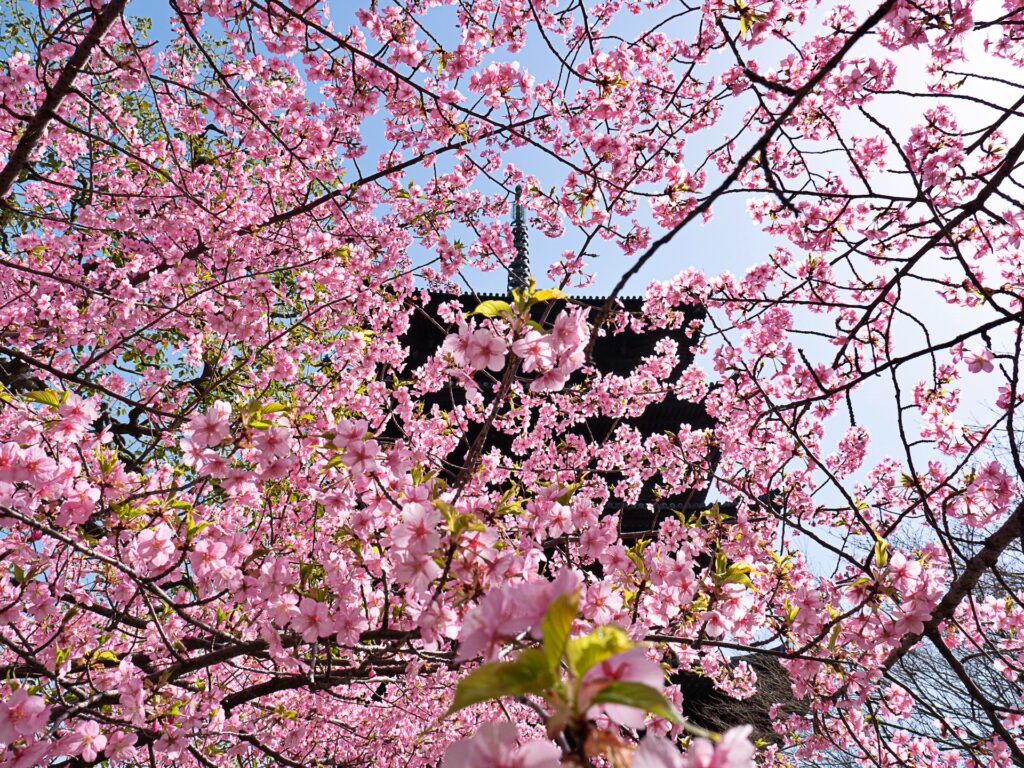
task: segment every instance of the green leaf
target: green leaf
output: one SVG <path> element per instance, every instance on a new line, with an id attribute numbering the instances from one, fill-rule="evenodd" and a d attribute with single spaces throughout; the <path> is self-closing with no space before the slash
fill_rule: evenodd
<path id="1" fill-rule="evenodd" d="M 552 602 L 546 612 L 541 624 L 543 640 L 543 647 L 549 668 L 553 671 L 558 670 L 569 639 L 573 622 L 577 614 L 579 606 L 579 590 L 560 594 Z"/>
<path id="2" fill-rule="evenodd" d="M 69 659 L 71 651 L 70 647 L 63 648 L 57 645 L 55 663 L 56 661 L 56 667 L 60 667 Z"/>
<path id="3" fill-rule="evenodd" d="M 453 539 L 458 537 L 466 531 L 484 531 L 485 527 L 482 521 L 475 515 L 471 513 L 463 513 L 456 516 L 451 524 L 451 532 Z"/>
<path id="4" fill-rule="evenodd" d="M 564 491 L 557 499 L 558 503 L 565 505 L 569 505 L 574 494 L 578 491 L 582 484 L 580 483 L 573 483 L 565 487 Z"/>
<path id="5" fill-rule="evenodd" d="M 503 314 L 511 312 L 511 305 L 506 302 L 497 300 L 489 300 L 483 302 L 475 308 L 471 314 L 478 314 L 488 318 L 492 318 L 497 317 Z"/>
<path id="6" fill-rule="evenodd" d="M 32 391 L 26 393 L 27 400 L 55 407 L 60 406 L 62 401 L 60 394 L 53 390 L 49 389 Z"/>
<path id="7" fill-rule="evenodd" d="M 210 521 L 201 521 L 195 524 L 190 515 L 187 524 L 186 537 L 188 540 L 192 540 L 200 533 L 213 523 Z"/>
<path id="8" fill-rule="evenodd" d="M 888 543 L 876 534 L 876 539 L 874 547 L 874 553 L 875 559 L 879 567 L 884 567 L 888 562 Z"/>
<path id="9" fill-rule="evenodd" d="M 614 625 L 605 625 L 595 629 L 585 636 L 570 639 L 566 646 L 565 652 L 571 672 L 580 678 L 595 665 L 614 655 L 636 646 L 624 630 Z"/>
<path id="10" fill-rule="evenodd" d="M 301 589 L 306 590 L 312 583 L 321 581 L 324 575 L 324 569 L 322 565 L 318 563 L 307 563 L 300 564 L 299 569 Z"/>
<path id="11" fill-rule="evenodd" d="M 500 698 L 506 696 L 516 696 L 541 693 L 554 685 L 555 679 L 548 665 L 545 653 L 539 649 L 531 648 L 522 652 L 518 658 L 511 662 L 497 662 L 484 664 L 462 679 L 458 684 L 453 703 L 444 716 L 448 716 L 474 704 Z"/>
<path id="12" fill-rule="evenodd" d="M 728 569 L 728 559 L 724 552 L 720 550 L 716 553 L 714 560 L 715 576 L 718 580 L 724 579 Z"/>
<path id="13" fill-rule="evenodd" d="M 146 509 L 142 507 L 135 507 L 128 503 L 121 503 L 113 506 L 114 510 L 120 519 L 128 521 L 138 518 L 146 513 Z"/>
<path id="14" fill-rule="evenodd" d="M 531 298 L 532 302 L 537 303 L 557 299 L 564 299 L 568 298 L 567 294 L 556 288 L 546 289 L 534 292 Z"/>
<path id="15" fill-rule="evenodd" d="M 828 646 L 830 650 L 835 650 L 838 640 L 840 632 L 842 628 L 841 624 L 837 623 L 833 628 L 831 632 L 829 637 Z"/>
<path id="16" fill-rule="evenodd" d="M 729 566 L 725 573 L 724 580 L 725 583 L 738 583 L 748 588 L 753 589 L 753 585 L 748 575 L 753 570 L 751 564 L 744 562 L 739 562 Z"/>
<path id="17" fill-rule="evenodd" d="M 784 602 L 783 608 L 784 608 L 788 621 L 794 621 L 798 614 L 801 607 L 792 605 L 788 598 Z"/>
<path id="18" fill-rule="evenodd" d="M 453 529 L 457 518 L 458 514 L 454 506 L 441 499 L 434 499 L 432 503 L 442 514 L 450 530 Z"/>
<path id="19" fill-rule="evenodd" d="M 116 654 L 108 650 L 95 650 L 92 655 L 92 662 L 102 662 L 119 663 L 120 659 Z"/>
<path id="20" fill-rule="evenodd" d="M 650 539 L 641 538 L 637 540 L 633 547 L 627 549 L 627 555 L 637 568 L 638 573 L 642 578 L 646 578 L 647 569 L 645 560 L 643 556 L 644 552 L 650 543 Z"/>
<path id="21" fill-rule="evenodd" d="M 683 724 L 683 719 L 664 695 L 650 686 L 634 682 L 619 681 L 611 683 L 600 691 L 592 700 L 591 704 L 609 703 L 634 707 L 656 715 L 678 724 Z"/>
<path id="22" fill-rule="evenodd" d="M 434 505 L 442 514 L 447 524 L 453 539 L 457 539 L 461 534 L 469 530 L 480 531 L 485 529 L 483 522 L 475 515 L 471 513 L 458 513 L 454 506 L 440 499 L 433 500 Z"/>

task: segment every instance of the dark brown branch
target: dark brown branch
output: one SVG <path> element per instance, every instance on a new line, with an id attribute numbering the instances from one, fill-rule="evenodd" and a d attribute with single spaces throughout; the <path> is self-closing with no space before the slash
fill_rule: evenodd
<path id="1" fill-rule="evenodd" d="M 93 24 L 74 50 L 53 87 L 47 90 L 47 94 L 39 108 L 29 121 L 23 134 L 11 154 L 7 163 L 0 172 L 0 202 L 6 198 L 19 175 L 29 162 L 29 158 L 41 139 L 47 127 L 56 115 L 56 111 L 73 86 L 74 81 L 105 34 L 127 5 L 127 0 L 114 0 L 96 14 Z"/>

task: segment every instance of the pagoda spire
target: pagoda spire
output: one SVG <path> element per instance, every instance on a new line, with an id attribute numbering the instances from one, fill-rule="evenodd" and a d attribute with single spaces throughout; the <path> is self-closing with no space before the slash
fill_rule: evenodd
<path id="1" fill-rule="evenodd" d="M 515 256 L 509 268 L 508 281 L 508 291 L 510 295 L 513 289 L 524 288 L 528 286 L 530 275 L 527 236 L 524 211 L 521 201 L 523 189 L 522 185 L 516 185 L 515 200 L 513 208 L 513 243 L 515 251 Z"/>

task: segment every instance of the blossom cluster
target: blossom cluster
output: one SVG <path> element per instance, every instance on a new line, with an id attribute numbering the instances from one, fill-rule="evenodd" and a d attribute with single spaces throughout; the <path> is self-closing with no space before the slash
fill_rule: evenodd
<path id="1" fill-rule="evenodd" d="M 377 0 L 357 8 L 315 0 L 175 0 L 152 26 L 129 0 L 37 0 L 0 8 L 0 670 L 0 767 L 314 765 L 569 765 L 583 754 L 612 764 L 713 768 L 842 763 L 954 768 L 1021 765 L 1024 611 L 1017 550 L 1024 519 L 1021 431 L 1024 276 L 1019 71 L 1024 64 L 1021 4 L 959 0 L 750 0 L 674 5 L 655 0 L 554 4 L 540 0 Z M 533 240 L 535 277 L 508 295 L 469 305 L 463 281 L 501 283 L 518 254 L 508 216 L 515 189 Z M 529 687 L 453 709 L 452 695 L 497 670 Z M 604 371 L 594 351 L 615 337 L 636 340 L 630 364 Z M 425 313 L 436 342 L 417 349 L 409 327 Z M 548 618 L 571 598 L 576 610 L 561 625 Z M 753 730 L 720 718 L 723 699 Z"/>

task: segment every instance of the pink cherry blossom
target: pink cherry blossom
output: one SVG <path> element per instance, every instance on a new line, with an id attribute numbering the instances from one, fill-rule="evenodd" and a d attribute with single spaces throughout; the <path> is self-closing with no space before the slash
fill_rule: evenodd
<path id="1" fill-rule="evenodd" d="M 328 607 L 325 603 L 305 597 L 298 602 L 298 612 L 291 619 L 293 629 L 300 634 L 305 642 L 313 642 L 321 637 L 325 637 L 333 633 L 334 629 L 332 622 L 329 620 Z"/>
<path id="2" fill-rule="evenodd" d="M 290 428 L 277 425 L 271 425 L 259 433 L 254 440 L 255 447 L 263 454 L 264 458 L 272 458 L 281 456 L 289 452 L 293 432 Z"/>
<path id="3" fill-rule="evenodd" d="M 659 691 L 664 687 L 664 673 L 659 664 L 648 658 L 644 649 L 637 647 L 614 655 L 602 661 L 587 671 L 582 679 L 581 696 L 582 701 L 588 701 L 604 687 L 613 682 L 629 682 L 640 683 Z M 644 714 L 642 710 L 618 704 L 598 705 L 597 709 L 619 724 L 627 727 L 638 728 L 643 726 Z"/>
<path id="4" fill-rule="evenodd" d="M 987 372 L 991 372 L 995 369 L 992 362 L 993 356 L 990 350 L 983 348 L 975 348 L 968 353 L 965 357 L 968 364 L 968 368 L 971 373 Z"/>
<path id="5" fill-rule="evenodd" d="M 87 430 L 98 417 L 98 409 L 95 402 L 84 399 L 74 394 L 70 394 L 58 408 L 58 420 L 50 427 L 50 433 L 56 439 L 63 442 L 73 442 L 81 440 Z"/>
<path id="6" fill-rule="evenodd" d="M 367 474 L 374 471 L 377 467 L 377 461 L 380 451 L 380 444 L 375 440 L 370 439 L 349 442 L 342 457 L 344 462 L 350 467 L 355 474 Z"/>
<path id="7" fill-rule="evenodd" d="M 474 338 L 474 329 L 470 326 L 464 323 L 459 326 L 457 333 L 448 335 L 443 342 L 442 350 L 450 354 L 457 365 L 468 365 L 470 351 Z"/>
<path id="8" fill-rule="evenodd" d="M 570 372 L 568 369 L 561 367 L 555 367 L 544 372 L 538 377 L 531 382 L 530 387 L 531 391 L 538 392 L 556 392 L 562 389 L 568 381 Z"/>
<path id="9" fill-rule="evenodd" d="M 551 344 L 559 355 L 565 355 L 578 349 L 589 341 L 590 329 L 585 313 L 578 311 L 562 312 L 556 319 L 551 334 Z"/>
<path id="10" fill-rule="evenodd" d="M 159 569 L 169 563 L 175 552 L 175 546 L 173 542 L 174 532 L 166 523 L 160 523 L 154 528 L 148 528 L 140 532 L 136 540 L 136 553 L 141 565 L 149 570 Z"/>
<path id="11" fill-rule="evenodd" d="M 667 738 L 648 732 L 640 742 L 631 762 L 631 768 L 684 768 L 684 756 Z"/>
<path id="12" fill-rule="evenodd" d="M 410 587 L 416 593 L 422 595 L 427 593 L 430 584 L 442 573 L 442 569 L 428 553 L 411 553 L 408 555 L 397 559 L 395 574 L 396 579 Z"/>
<path id="13" fill-rule="evenodd" d="M 20 482 L 23 478 L 23 471 L 21 467 L 21 458 L 22 450 L 18 445 L 11 443 L 4 443 L 0 448 L 0 482 L 5 482 L 9 483 Z"/>
<path id="14" fill-rule="evenodd" d="M 54 745 L 45 739 L 37 741 L 30 741 L 22 745 L 17 745 L 8 748 L 7 754 L 2 754 L 6 761 L 5 768 L 37 768 L 41 765 L 45 765 L 47 756 L 54 752 Z"/>
<path id="15" fill-rule="evenodd" d="M 503 367 L 507 350 L 506 343 L 492 332 L 484 328 L 480 328 L 474 331 L 465 351 L 466 364 L 474 370 L 481 370 L 488 369 L 494 371 L 500 371 Z"/>
<path id="16" fill-rule="evenodd" d="M 442 768 L 461 768 L 465 766 L 478 766 L 482 768 L 556 768 L 561 765 L 559 749 L 548 741 L 529 741 L 520 746 L 516 729 L 512 723 L 499 723 L 486 723 L 480 726 L 472 737 L 454 743 L 446 750 L 442 764 Z"/>
<path id="17" fill-rule="evenodd" d="M 49 708 L 42 696 L 30 695 L 24 687 L 15 691 L 5 700 L 0 703 L 0 741 L 9 745 L 21 739 L 34 736 L 46 725 Z"/>
<path id="18" fill-rule="evenodd" d="M 132 747 L 137 741 L 138 737 L 133 733 L 128 733 L 119 730 L 113 732 L 108 738 L 104 752 L 111 760 L 130 759 L 130 751 Z"/>
<path id="19" fill-rule="evenodd" d="M 740 726 L 728 730 L 714 743 L 702 736 L 693 740 L 681 764 L 681 768 L 753 768 L 754 762 L 755 748 L 748 738 L 752 730 L 752 726 Z"/>
<path id="20" fill-rule="evenodd" d="M 522 370 L 526 373 L 536 372 L 542 373 L 548 370 L 554 365 L 555 355 L 547 336 L 532 328 L 528 328 L 523 335 L 512 344 L 512 352 L 522 359 Z"/>
<path id="21" fill-rule="evenodd" d="M 339 422 L 335 430 L 335 435 L 332 440 L 333 445 L 340 450 L 346 450 L 352 445 L 361 442 L 367 434 L 368 428 L 368 424 L 366 420 L 362 419 L 346 420 Z"/>
<path id="22" fill-rule="evenodd" d="M 414 555 L 422 555 L 433 551 L 440 543 L 441 537 L 437 530 L 442 520 L 442 516 L 433 506 L 416 502 L 412 502 L 403 506 L 402 513 L 402 522 L 392 531 L 392 539 L 396 547 L 402 548 Z"/>
<path id="23" fill-rule="evenodd" d="M 82 722 L 68 738 L 67 748 L 73 753 L 81 756 L 83 760 L 90 762 L 95 761 L 104 750 L 107 745 L 107 738 L 101 731 L 100 725 L 96 721 L 87 720 Z"/>
<path id="24" fill-rule="evenodd" d="M 496 657 L 503 641 L 529 631 L 539 636 L 540 624 L 552 601 L 559 595 L 576 590 L 579 584 L 579 577 L 569 569 L 564 569 L 558 573 L 553 581 L 534 580 L 510 587 L 496 587 L 489 590 L 482 600 L 468 613 L 462 625 L 458 654 L 458 659 L 470 659 L 480 655 L 488 659 Z"/>
<path id="25" fill-rule="evenodd" d="M 225 401 L 217 400 L 207 412 L 194 415 L 190 420 L 188 426 L 188 431 L 192 442 L 199 447 L 217 446 L 227 437 L 230 427 L 231 405 Z"/>

